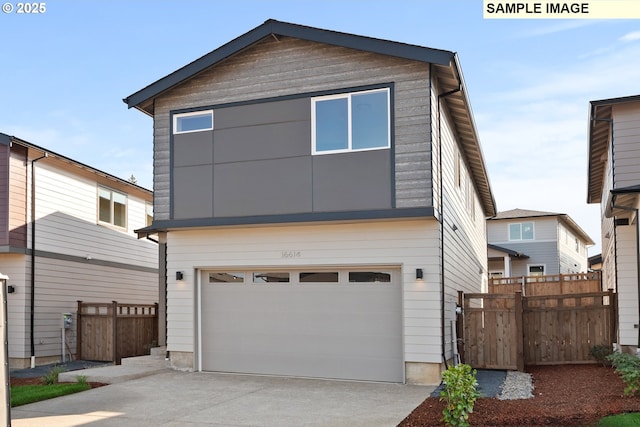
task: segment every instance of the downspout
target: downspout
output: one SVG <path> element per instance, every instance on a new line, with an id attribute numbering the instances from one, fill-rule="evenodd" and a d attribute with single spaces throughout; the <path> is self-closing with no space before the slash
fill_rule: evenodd
<path id="1" fill-rule="evenodd" d="M 612 205 L 612 208 L 635 212 L 635 225 L 636 237 L 635 241 L 636 251 L 636 268 L 638 300 L 638 318 L 640 324 L 640 246 L 639 242 L 640 236 L 640 226 L 638 214 L 640 209 L 631 207 L 625 206 Z M 638 342 L 637 346 L 640 350 L 640 328 L 638 328 Z M 617 271 L 616 273 L 616 280 L 617 278 Z M 615 218 L 614 223 L 615 225 Z"/>
<path id="2" fill-rule="evenodd" d="M 446 324 L 445 313 L 445 295 L 446 291 L 445 282 L 445 265 L 444 214 L 444 195 L 443 172 L 443 160 L 441 116 L 441 99 L 453 94 L 461 91 L 461 80 L 457 75 L 458 84 L 457 88 L 438 95 L 437 100 L 438 139 L 439 165 L 439 178 L 440 208 L 439 214 L 440 240 L 440 252 L 441 260 L 440 264 L 441 274 L 441 282 L 440 286 L 441 300 L 441 347 L 442 357 L 445 365 L 445 369 L 448 369 L 446 353 L 445 322 Z M 433 72 L 430 68 L 430 74 Z"/>
<path id="3" fill-rule="evenodd" d="M 30 291 L 30 357 L 31 369 L 35 368 L 35 330 L 34 326 L 35 314 L 35 234 L 36 228 L 35 205 L 36 200 L 35 195 L 36 186 L 35 185 L 35 170 L 34 166 L 35 162 L 48 157 L 48 153 L 45 152 L 44 155 L 31 161 L 31 268 Z"/>

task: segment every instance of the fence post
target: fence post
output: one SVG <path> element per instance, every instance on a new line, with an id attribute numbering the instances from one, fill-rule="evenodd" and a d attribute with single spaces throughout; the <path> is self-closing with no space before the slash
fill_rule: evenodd
<path id="1" fill-rule="evenodd" d="M 117 329 L 117 311 L 118 305 L 117 301 L 112 301 L 112 359 L 115 364 L 119 364 L 118 357 Z"/>
<path id="2" fill-rule="evenodd" d="M 82 360 L 82 301 L 78 300 L 77 302 L 76 329 L 76 360 Z"/>
<path id="3" fill-rule="evenodd" d="M 456 344 L 461 363 L 466 363 L 465 359 L 465 355 L 464 348 L 465 350 L 464 323 L 464 312 L 463 308 L 464 296 L 464 291 L 458 291 L 458 302 L 456 314 L 456 330 L 457 340 Z"/>
<path id="4" fill-rule="evenodd" d="M 515 292 L 515 301 L 514 308 L 516 331 L 516 341 L 517 349 L 516 347 L 517 354 L 516 356 L 517 370 L 524 373 L 524 359 L 523 316 L 523 309 L 522 292 Z"/>

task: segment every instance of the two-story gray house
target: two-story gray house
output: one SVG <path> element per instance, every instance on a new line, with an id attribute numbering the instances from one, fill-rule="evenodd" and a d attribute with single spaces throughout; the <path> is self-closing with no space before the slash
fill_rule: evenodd
<path id="1" fill-rule="evenodd" d="M 618 334 L 616 342 L 625 350 L 636 352 L 640 347 L 640 305 L 639 301 L 640 289 L 640 238 L 638 216 L 640 205 L 640 95 L 590 101 L 588 184 L 588 203 L 599 203 L 601 207 L 602 257 L 601 262 L 603 289 L 614 289 L 618 295 Z"/>
<path id="2" fill-rule="evenodd" d="M 567 274 L 587 272 L 589 268 L 588 255 L 588 247 L 595 244 L 585 231 L 567 214 L 523 209 L 513 209 L 501 212 L 489 219 L 487 224 L 489 271 L 490 277 L 510 277 Z"/>
<path id="3" fill-rule="evenodd" d="M 154 221 L 138 234 L 159 233 L 166 260 L 166 346 L 173 367 L 196 370 L 417 383 L 438 383 L 445 363 L 453 357 L 455 339 L 451 335 L 458 290 L 480 292 L 486 285 L 487 271 L 485 218 L 495 214 L 496 208 L 457 55 L 451 52 L 270 20 L 124 99 L 127 104 L 154 118 Z"/>

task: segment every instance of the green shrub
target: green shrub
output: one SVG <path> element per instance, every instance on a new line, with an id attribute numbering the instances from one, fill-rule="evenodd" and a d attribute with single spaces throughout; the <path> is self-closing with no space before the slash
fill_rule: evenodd
<path id="1" fill-rule="evenodd" d="M 58 377 L 61 372 L 64 372 L 64 367 L 60 366 L 54 366 L 49 372 L 42 377 L 40 379 L 43 384 L 48 385 L 56 384 L 58 381 Z"/>
<path id="2" fill-rule="evenodd" d="M 440 393 L 440 400 L 447 402 L 443 412 L 443 416 L 441 420 L 448 426 L 455 427 L 465 427 L 469 426 L 469 414 L 473 412 L 473 407 L 476 400 L 479 396 L 477 389 L 476 370 L 472 370 L 471 366 L 464 364 L 457 364 L 459 365 L 449 367 L 442 375 L 442 379 L 444 384 L 444 388 Z"/>
<path id="3" fill-rule="evenodd" d="M 593 358 L 604 366 L 607 366 L 611 364 L 607 358 L 607 357 L 613 353 L 613 351 L 611 347 L 607 345 L 597 345 L 592 347 L 591 348 L 589 354 Z"/>
<path id="4" fill-rule="evenodd" d="M 621 353 L 615 352 L 608 356 L 607 359 L 615 369 L 615 370 L 621 377 L 626 386 L 624 390 L 625 396 L 635 396 L 640 390 L 640 359 L 637 357 L 628 353 Z"/>

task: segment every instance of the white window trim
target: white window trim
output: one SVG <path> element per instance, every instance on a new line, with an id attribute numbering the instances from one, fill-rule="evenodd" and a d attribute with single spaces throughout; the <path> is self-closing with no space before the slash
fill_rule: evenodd
<path id="1" fill-rule="evenodd" d="M 213 110 L 209 109 L 210 110 L 202 110 L 185 113 L 181 113 L 173 114 L 173 134 L 183 134 L 213 130 Z M 178 131 L 177 123 L 179 118 L 207 114 L 208 112 L 211 116 L 211 123 L 212 123 L 211 127 L 193 130 L 185 131 Z"/>
<path id="2" fill-rule="evenodd" d="M 527 276 L 531 276 L 531 270 L 530 272 L 531 267 L 542 267 L 543 269 L 542 276 L 545 276 L 547 272 L 546 268 L 546 264 L 527 264 Z"/>
<path id="3" fill-rule="evenodd" d="M 531 221 L 524 221 L 526 222 L 513 223 L 509 223 L 508 226 L 508 241 L 534 241 L 535 239 L 535 222 Z M 533 238 L 529 239 L 523 239 L 522 236 L 522 224 L 532 223 Z M 516 239 L 511 237 L 511 226 L 516 224 L 520 225 L 520 237 Z"/>
<path id="4" fill-rule="evenodd" d="M 340 153 L 380 150 L 389 149 L 391 145 L 391 109 L 390 88 L 377 89 L 349 92 L 337 94 L 314 97 L 311 100 L 311 123 L 312 155 L 320 155 Z M 377 92 L 387 92 L 387 145 L 382 147 L 377 147 L 357 149 L 352 149 L 352 126 L 351 99 L 352 95 L 358 95 Z M 316 102 L 338 99 L 342 99 L 346 98 L 348 102 L 347 112 L 348 126 L 348 145 L 347 149 L 328 150 L 317 151 L 316 146 Z"/>
<path id="5" fill-rule="evenodd" d="M 99 224 L 115 228 L 119 230 L 128 230 L 129 199 L 129 195 L 125 193 L 103 186 L 98 186 L 96 191 L 97 213 L 97 219 Z M 113 195 L 114 193 L 119 194 L 125 197 L 125 222 L 124 226 L 118 225 L 114 223 L 114 204 Z M 110 207 L 110 222 L 102 221 L 100 218 L 100 190 L 111 192 Z"/>

